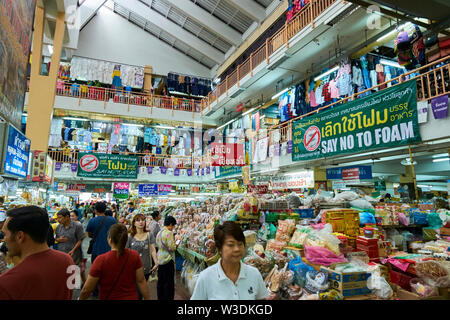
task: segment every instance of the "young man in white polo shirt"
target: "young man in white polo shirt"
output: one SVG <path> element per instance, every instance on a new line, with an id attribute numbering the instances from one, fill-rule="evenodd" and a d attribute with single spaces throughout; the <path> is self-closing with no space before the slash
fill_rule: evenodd
<path id="1" fill-rule="evenodd" d="M 221 259 L 214 265 L 201 272 L 197 281 L 191 300 L 258 300 L 267 298 L 269 294 L 268 290 L 265 286 L 262 276 L 258 270 L 241 262 L 244 256 L 245 250 L 245 237 L 240 226 L 236 222 L 228 221 L 216 227 L 214 231 L 215 244 L 221 255 Z"/>

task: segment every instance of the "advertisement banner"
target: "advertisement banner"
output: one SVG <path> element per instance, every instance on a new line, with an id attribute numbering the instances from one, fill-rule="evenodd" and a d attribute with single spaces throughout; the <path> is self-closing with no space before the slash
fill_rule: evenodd
<path id="1" fill-rule="evenodd" d="M 36 0 L 22 0 L 18 1 L 4 0 L 0 2 L 0 115 L 20 129 L 21 124 L 21 120 L 27 83 L 28 64 L 32 38 L 31 39 L 36 4 Z"/>
<path id="2" fill-rule="evenodd" d="M 298 172 L 294 174 L 285 176 L 277 177 L 272 178 L 272 190 L 292 189 L 307 188 L 314 188 L 314 171 L 301 171 L 303 172 Z"/>
<path id="3" fill-rule="evenodd" d="M 156 184 L 139 184 L 138 189 L 138 196 L 141 197 L 146 197 L 157 196 L 158 194 L 158 185 Z"/>
<path id="4" fill-rule="evenodd" d="M 218 143 L 212 143 L 211 146 L 212 166 L 245 166 L 244 149 L 244 144 Z"/>
<path id="5" fill-rule="evenodd" d="M 81 177 L 102 178 L 114 178 L 137 179 L 138 167 L 138 157 L 136 156 L 125 155 L 105 154 L 81 153 L 79 155 L 79 159 L 77 176 Z"/>
<path id="6" fill-rule="evenodd" d="M 30 152 L 30 140 L 26 137 L 19 131 L 13 127 L 14 126 L 9 125 L 7 137 L 5 143 L 5 160 L 3 170 L 5 174 L 10 174 L 14 176 L 22 178 L 26 178 L 28 173 L 28 164 Z"/>
<path id="7" fill-rule="evenodd" d="M 294 138 L 292 160 L 297 161 L 328 157 L 342 154 L 363 152 L 373 149 L 395 147 L 421 141 L 417 113 L 416 81 L 409 81 L 402 84 L 374 93 L 367 97 L 359 99 L 317 114 L 312 115 L 294 122 L 293 127 Z"/>
<path id="8" fill-rule="evenodd" d="M 130 184 L 128 183 L 114 183 L 113 186 L 113 197 L 117 199 L 128 199 L 129 197 L 129 192 Z"/>

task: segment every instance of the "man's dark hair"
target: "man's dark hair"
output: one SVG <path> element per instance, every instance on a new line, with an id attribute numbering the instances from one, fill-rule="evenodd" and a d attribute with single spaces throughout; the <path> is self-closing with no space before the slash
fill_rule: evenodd
<path id="1" fill-rule="evenodd" d="M 106 207 L 105 203 L 101 202 L 97 202 L 95 205 L 95 210 L 100 213 L 105 213 L 106 209 Z"/>
<path id="2" fill-rule="evenodd" d="M 172 216 L 167 216 L 164 221 L 164 226 L 176 225 L 176 219 Z"/>
<path id="3" fill-rule="evenodd" d="M 232 221 L 226 221 L 222 224 L 220 224 L 215 227 L 214 232 L 214 238 L 217 249 L 221 250 L 225 241 L 225 237 L 229 236 L 233 237 L 236 240 L 245 244 L 245 237 L 240 225 Z"/>
<path id="4" fill-rule="evenodd" d="M 109 209 L 106 209 L 105 212 L 106 217 L 107 216 L 111 216 L 112 217 L 113 216 L 113 212 Z"/>
<path id="5" fill-rule="evenodd" d="M 80 205 L 80 204 L 77 203 L 75 206 L 76 209 L 79 209 Z"/>
<path id="6" fill-rule="evenodd" d="M 57 212 L 57 217 L 58 215 L 64 217 L 70 216 L 70 211 L 68 209 L 65 208 L 61 209 L 61 210 Z"/>
<path id="7" fill-rule="evenodd" d="M 3 204 L 4 202 L 4 196 L 0 196 L 0 203 Z"/>
<path id="8" fill-rule="evenodd" d="M 152 218 L 155 219 L 159 216 L 159 211 L 153 211 L 151 214 Z"/>
<path id="9" fill-rule="evenodd" d="M 54 206 L 56 207 L 60 207 L 59 203 L 55 202 Z"/>
<path id="10" fill-rule="evenodd" d="M 7 215 L 10 219 L 7 227 L 12 233 L 16 233 L 21 231 L 29 235 L 32 240 L 37 243 L 46 243 L 50 224 L 48 215 L 46 210 L 42 208 L 35 206 L 26 206 L 20 208 L 12 209 L 7 211 Z"/>
<path id="11" fill-rule="evenodd" d="M 134 203 L 130 201 L 128 204 L 134 206 Z"/>

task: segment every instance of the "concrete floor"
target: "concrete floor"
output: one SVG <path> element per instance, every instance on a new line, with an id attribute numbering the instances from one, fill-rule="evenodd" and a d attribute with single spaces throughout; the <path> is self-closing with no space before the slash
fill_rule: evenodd
<path id="1" fill-rule="evenodd" d="M 188 289 L 183 286 L 181 282 L 181 271 L 176 271 L 175 292 L 175 296 L 174 300 L 189 300 L 190 296 Z M 86 279 L 89 272 L 91 265 L 91 255 L 88 255 L 87 252 L 89 245 L 90 238 L 85 238 L 82 244 L 83 257 L 87 257 L 86 274 Z M 150 294 L 151 300 L 157 300 L 157 281 L 150 281 L 149 284 Z M 79 297 L 82 289 L 75 289 L 73 292 L 73 300 L 77 300 Z M 92 296 L 88 300 L 99 300 Z"/>

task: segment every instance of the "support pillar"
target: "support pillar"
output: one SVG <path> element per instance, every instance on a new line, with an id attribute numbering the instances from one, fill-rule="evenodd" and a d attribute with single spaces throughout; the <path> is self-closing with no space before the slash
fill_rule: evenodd
<path id="1" fill-rule="evenodd" d="M 152 67 L 147 65 L 144 68 L 144 92 L 148 94 L 152 93 L 151 92 L 152 84 Z"/>
<path id="2" fill-rule="evenodd" d="M 65 28 L 65 13 L 58 13 L 56 23 L 50 69 L 48 76 L 41 75 L 42 48 L 43 44 L 44 22 L 44 17 L 45 13 L 43 8 L 36 7 L 35 14 L 35 20 L 33 38 L 33 63 L 31 65 L 31 69 L 27 123 L 26 134 L 31 140 L 31 150 L 38 150 L 47 152 L 49 135 L 56 91 L 56 84 L 62 49 L 63 39 Z"/>

